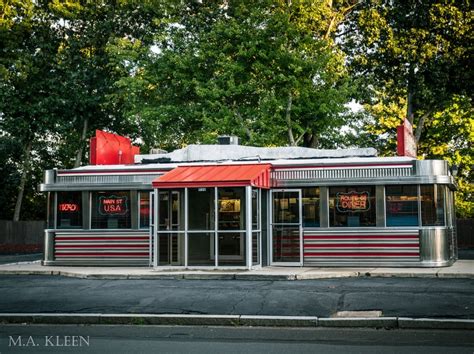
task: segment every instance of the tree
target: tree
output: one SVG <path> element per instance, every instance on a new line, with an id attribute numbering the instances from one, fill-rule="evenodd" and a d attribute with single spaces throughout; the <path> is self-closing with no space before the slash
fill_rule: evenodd
<path id="1" fill-rule="evenodd" d="M 113 91 L 113 84 L 120 76 L 129 74 L 111 65 L 108 54 L 108 46 L 123 38 L 151 44 L 154 14 L 161 9 L 151 1 L 143 5 L 130 1 L 107 2 L 103 1 L 87 2 L 72 0 L 61 2 L 54 0 L 16 1 L 2 2 L 3 10 L 0 20 L 0 38 L 4 47 L 0 57 L 0 134 L 2 138 L 19 142 L 21 158 L 15 169 L 19 172 L 16 202 L 12 215 L 18 221 L 26 188 L 30 201 L 32 195 L 36 195 L 35 187 L 29 188 L 41 179 L 43 169 L 55 167 L 69 167 L 80 165 L 85 154 L 84 149 L 87 139 L 95 128 L 107 128 L 122 132 L 126 130 L 126 123 L 123 119 L 120 102 L 109 101 L 109 97 Z"/>
<path id="2" fill-rule="evenodd" d="M 0 130 L 3 141 L 14 141 L 18 148 L 11 150 L 10 161 L 12 156 L 19 157 L 14 174 L 18 176 L 17 196 L 13 213 L 13 220 L 18 221 L 25 191 L 32 169 L 33 153 L 48 134 L 48 129 L 54 122 L 54 110 L 50 110 L 57 98 L 53 82 L 47 79 L 53 69 L 54 55 L 59 43 L 54 36 L 54 31 L 42 7 L 38 7 L 35 12 L 32 3 L 12 2 L 4 5 L 5 12 L 2 18 L 0 30 L 0 37 L 5 45 L 0 62 L 1 81 L 0 100 Z"/>
<path id="3" fill-rule="evenodd" d="M 416 127 L 416 141 L 420 141 L 425 126 L 429 120 L 433 119 L 435 112 L 440 112 L 450 105 L 455 95 L 472 95 L 472 45 L 474 36 L 471 30 L 472 12 L 469 0 L 456 2 L 440 0 L 399 2 L 386 0 L 371 0 L 360 4 L 350 15 L 350 19 L 340 34 L 350 59 L 350 66 L 354 75 L 360 78 L 361 87 L 366 93 L 361 98 L 363 102 L 373 106 L 379 104 L 389 106 L 394 104 L 406 111 L 402 116 L 399 109 L 398 119 L 408 118 Z"/>
<path id="4" fill-rule="evenodd" d="M 240 136 L 245 144 L 265 145 L 280 144 L 318 146 L 320 137 L 325 131 L 341 125 L 346 103 L 351 93 L 342 53 L 335 45 L 332 37 L 342 13 L 349 10 L 334 7 L 332 2 L 282 1 L 251 2 L 247 1 L 217 1 L 192 2 L 178 9 L 176 23 L 169 24 L 166 36 L 161 38 L 158 53 L 143 52 L 126 61 L 135 63 L 132 77 L 120 80 L 117 84 L 129 99 L 129 120 L 140 122 L 141 127 L 151 127 L 143 135 L 146 143 L 158 142 L 163 149 L 192 142 L 211 142 L 220 134 L 234 134 Z"/>
<path id="5" fill-rule="evenodd" d="M 469 1 L 445 1 L 441 0 L 400 2 L 384 0 L 373 0 L 360 3 L 349 16 L 349 21 L 338 32 L 349 59 L 350 70 L 360 84 L 360 100 L 365 106 L 364 118 L 369 122 L 366 127 L 366 142 L 377 145 L 384 155 L 395 153 L 396 127 L 407 117 L 414 125 L 419 157 L 443 159 L 460 166 L 457 197 L 459 207 L 457 215 L 474 217 L 472 194 L 472 136 L 469 129 L 472 129 L 472 45 L 474 37 L 472 30 L 472 11 Z"/>

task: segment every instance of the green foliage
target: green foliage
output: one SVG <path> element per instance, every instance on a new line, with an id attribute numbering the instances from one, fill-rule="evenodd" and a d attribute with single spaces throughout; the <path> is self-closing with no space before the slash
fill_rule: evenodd
<path id="1" fill-rule="evenodd" d="M 106 47 L 122 37 L 151 44 L 155 16 L 160 7 L 136 4 L 131 1 L 108 2 L 46 1 L 14 1 L 2 2 L 3 10 L 0 23 L 0 36 L 3 46 L 0 58 L 0 133 L 10 139 L 18 142 L 20 151 L 15 175 L 19 174 L 19 187 L 15 187 L 21 201 L 21 190 L 25 188 L 25 204 L 38 199 L 36 187 L 42 177 L 42 172 L 45 168 L 60 167 L 71 167 L 84 156 L 85 143 L 95 128 L 114 130 L 122 134 L 128 130 L 122 116 L 120 102 L 112 102 L 108 99 L 113 90 L 113 83 L 128 73 L 111 66 Z M 38 208 L 40 216 L 44 214 L 44 208 Z M 11 159 L 13 154 L 10 150 L 6 158 Z M 32 207 L 30 215 L 36 213 Z"/>
<path id="2" fill-rule="evenodd" d="M 134 62 L 133 76 L 121 80 L 116 84 L 128 102 L 129 120 L 140 125 L 141 135 L 147 145 L 158 145 L 163 148 L 171 148 L 194 142 L 214 142 L 218 134 L 234 134 L 240 136 L 245 144 L 274 145 L 303 143 L 317 147 L 319 137 L 327 130 L 342 125 L 342 114 L 351 92 L 342 53 L 334 44 L 331 37 L 323 38 L 329 31 L 330 15 L 336 11 L 326 3 L 295 1 L 291 6 L 284 2 L 270 2 L 228 1 L 225 6 L 219 3 L 205 1 L 178 8 L 176 22 L 167 27 L 166 36 L 161 38 L 158 53 L 150 53 L 142 48 L 128 58 L 124 58 L 125 63 Z M 114 50 L 121 53 L 133 48 L 129 42 Z M 292 142 L 288 137 L 290 130 L 294 136 Z"/>
<path id="3" fill-rule="evenodd" d="M 370 117 L 364 133 L 383 155 L 393 155 L 396 150 L 396 128 L 406 117 L 414 123 L 419 158 L 445 159 L 449 162 L 460 166 L 460 174 L 457 180 L 459 187 L 457 195 L 458 215 L 465 217 L 474 217 L 473 200 L 472 149 L 472 45 L 474 38 L 472 27 L 473 10 L 469 1 L 448 1 L 442 0 L 397 2 L 386 0 L 372 0 L 361 3 L 350 15 L 350 19 L 344 28 L 342 37 L 343 47 L 349 57 L 351 73 L 359 80 L 359 100 L 364 103 L 366 119 Z"/>
<path id="4" fill-rule="evenodd" d="M 395 127 L 409 114 L 418 130 L 420 158 L 444 158 L 460 167 L 457 200 L 459 216 L 474 216 L 473 198 L 472 41 L 472 10 L 467 0 L 453 2 L 441 0 L 397 2 L 386 0 L 357 1 L 353 0 L 321 1 L 295 0 L 159 1 L 8 0 L 0 2 L 0 170 L 2 218 L 11 217 L 23 178 L 25 192 L 23 217 L 44 218 L 44 197 L 35 190 L 45 168 L 70 168 L 84 160 L 86 143 L 95 129 L 104 129 L 128 136 L 144 144 L 143 150 L 153 147 L 171 149 L 191 143 L 213 143 L 219 134 L 235 134 L 242 138 L 243 143 L 261 146 L 294 145 L 329 148 L 356 145 L 377 147 L 383 156 L 395 152 Z M 345 105 L 356 97 L 364 106 L 364 110 L 352 114 Z"/>
<path id="5" fill-rule="evenodd" d="M 437 112 L 433 115 L 433 119 L 428 122 L 420 147 L 421 151 L 426 159 L 444 159 L 452 166 L 456 165 L 458 168 L 458 175 L 456 179 L 458 190 L 456 193 L 456 211 L 458 216 L 465 218 L 474 217 L 474 110 L 472 104 L 472 99 L 464 96 L 455 96 L 450 106 L 443 111 Z"/>

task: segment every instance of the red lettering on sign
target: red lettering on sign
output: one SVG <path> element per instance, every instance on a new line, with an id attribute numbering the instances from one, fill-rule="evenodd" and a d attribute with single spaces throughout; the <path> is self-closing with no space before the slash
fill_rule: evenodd
<path id="1" fill-rule="evenodd" d="M 338 193 L 336 198 L 336 207 L 339 212 L 360 212 L 370 210 L 369 192 L 358 192 L 352 191 L 348 193 Z"/>
<path id="2" fill-rule="evenodd" d="M 78 204 L 74 203 L 60 203 L 58 206 L 59 211 L 62 212 L 76 212 L 80 210 L 80 208 Z"/>

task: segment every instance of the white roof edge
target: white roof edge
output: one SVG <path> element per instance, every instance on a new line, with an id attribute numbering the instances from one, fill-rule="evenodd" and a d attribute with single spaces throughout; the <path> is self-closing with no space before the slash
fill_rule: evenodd
<path id="1" fill-rule="evenodd" d="M 409 157 L 396 157 L 362 157 L 340 158 L 299 159 L 260 160 L 261 163 L 269 163 L 276 167 L 281 166 L 307 166 L 316 165 L 320 166 L 329 165 L 374 164 L 382 164 L 386 163 L 395 165 L 400 164 L 407 164 L 417 159 Z M 128 170 L 167 170 L 175 168 L 179 166 L 214 165 L 235 164 L 256 164 L 260 161 L 254 160 L 226 160 L 222 161 L 212 161 L 169 163 L 152 163 L 129 165 L 92 165 L 84 166 L 70 170 L 79 172 L 84 171 L 105 171 L 109 170 L 113 171 L 120 170 L 124 172 Z"/>

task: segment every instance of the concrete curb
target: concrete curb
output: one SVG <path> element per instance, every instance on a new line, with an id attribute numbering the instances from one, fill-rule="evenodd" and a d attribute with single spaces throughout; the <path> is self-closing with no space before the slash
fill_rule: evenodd
<path id="1" fill-rule="evenodd" d="M 382 328 L 391 329 L 398 328 L 398 323 L 396 317 L 387 317 L 373 318 L 320 318 L 317 324 L 321 327 L 347 327 L 370 328 Z"/>
<path id="2" fill-rule="evenodd" d="M 474 320 L 468 319 L 439 319 L 392 317 L 370 318 L 321 318 L 309 316 L 269 316 L 247 315 L 199 315 L 177 314 L 83 314 L 59 313 L 5 313 L 0 315 L 0 324 L 79 324 L 102 325 L 188 325 L 211 326 L 254 326 L 277 327 L 326 327 L 405 329 L 436 329 L 469 330 L 474 329 Z"/>
<path id="3" fill-rule="evenodd" d="M 287 268 L 269 267 L 257 270 L 248 271 L 242 270 L 228 270 L 224 272 L 187 270 L 171 271 L 146 268 L 124 268 L 116 269 L 104 267 L 83 267 L 79 268 L 62 266 L 43 266 L 35 264 L 0 265 L 0 275 L 57 275 L 76 278 L 91 279 L 122 280 L 128 279 L 159 280 L 169 279 L 178 280 L 235 280 L 258 281 L 284 281 L 350 278 L 365 278 L 369 277 L 388 278 L 427 278 L 450 279 L 474 279 L 474 260 L 457 261 L 452 267 L 434 268 L 324 268 Z"/>

